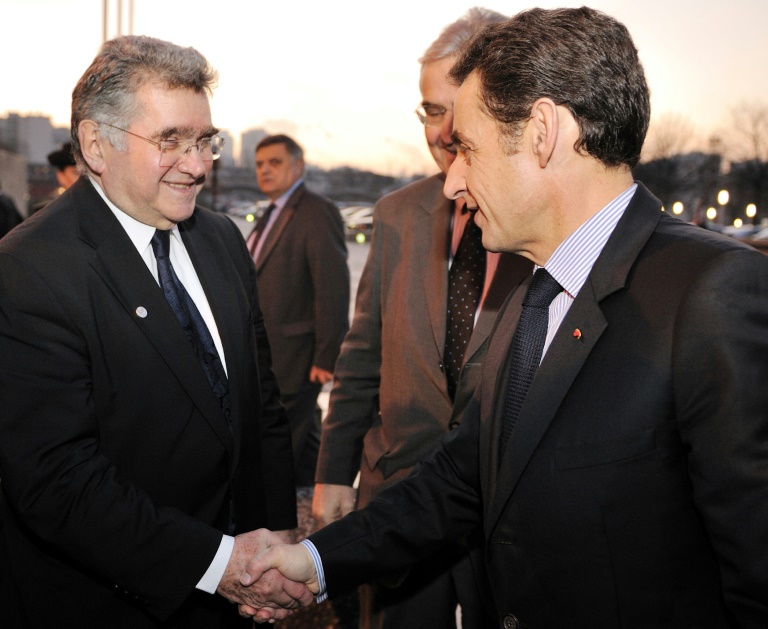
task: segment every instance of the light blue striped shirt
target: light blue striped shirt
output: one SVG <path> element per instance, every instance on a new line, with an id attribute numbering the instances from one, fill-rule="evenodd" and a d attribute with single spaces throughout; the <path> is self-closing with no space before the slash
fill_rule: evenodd
<path id="1" fill-rule="evenodd" d="M 544 355 L 571 305 L 583 286 L 594 264 L 628 205 L 638 185 L 633 184 L 583 224 L 559 245 L 545 264 L 545 268 L 564 289 L 553 301 L 549 309 L 548 332 L 542 356 Z M 316 599 L 320 603 L 327 599 L 325 578 L 320 555 L 313 543 L 306 539 L 301 542 L 309 551 L 313 559 L 317 573 L 320 591 Z"/>
<path id="2" fill-rule="evenodd" d="M 628 205 L 638 185 L 633 184 L 578 228 L 557 247 L 544 266 L 549 273 L 564 289 L 553 301 L 549 309 L 547 336 L 542 354 L 543 357 L 570 307 L 582 288 L 594 264 Z M 534 271 L 539 267 L 535 266 Z"/>

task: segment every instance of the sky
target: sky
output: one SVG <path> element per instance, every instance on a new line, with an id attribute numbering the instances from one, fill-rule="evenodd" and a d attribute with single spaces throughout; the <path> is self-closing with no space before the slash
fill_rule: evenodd
<path id="1" fill-rule="evenodd" d="M 768 42 L 765 37 L 768 11 L 767 0 L 592 0 L 487 1 L 341 0 L 184 0 L 134 0 L 133 34 L 149 35 L 199 49 L 220 73 L 219 84 L 211 103 L 214 124 L 238 138 L 241 132 L 253 128 L 293 135 L 305 148 L 307 162 L 326 168 L 350 166 L 396 176 L 437 171 L 425 145 L 422 128 L 413 112 L 419 101 L 417 60 L 444 27 L 473 6 L 482 6 L 510 15 L 529 7 L 588 6 L 605 11 L 625 24 L 634 38 L 651 89 L 653 119 L 675 115 L 685 120 L 698 140 L 727 130 L 732 110 L 741 103 L 768 103 Z M 98 51 L 103 35 L 103 0 L 0 0 L 0 56 L 3 82 L 0 91 L 0 116 L 9 112 L 49 115 L 56 125 L 68 126 L 71 90 Z M 117 0 L 109 0 L 109 38 L 117 34 Z M 127 0 L 122 31 L 127 32 Z"/>

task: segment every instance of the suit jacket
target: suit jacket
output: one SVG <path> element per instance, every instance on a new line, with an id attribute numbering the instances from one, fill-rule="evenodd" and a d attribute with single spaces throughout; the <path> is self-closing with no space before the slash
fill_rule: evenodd
<path id="1" fill-rule="evenodd" d="M 560 628 L 708 628 L 768 626 L 768 399 L 764 384 L 768 379 L 768 258 L 734 240 L 682 222 L 660 212 L 660 202 L 640 186 L 563 321 L 535 377 L 502 461 L 497 460 L 508 353 L 523 295 L 516 292 L 500 314 L 484 365 L 482 379 L 459 430 L 449 435 L 437 456 L 416 475 L 387 490 L 364 511 L 355 513 L 310 537 L 320 551 L 330 594 L 351 586 L 355 577 L 369 578 L 439 550 L 444 542 L 477 526 L 484 529 L 488 570 L 497 616 L 505 627 Z"/>
<path id="2" fill-rule="evenodd" d="M 307 190 L 302 183 L 290 197 L 267 234 L 256 263 L 257 277 L 264 319 L 273 355 L 273 366 L 282 394 L 296 394 L 307 381 L 310 369 L 314 365 L 332 373 L 344 335 L 349 327 L 350 282 L 343 225 L 338 208 L 328 200 Z"/>
<path id="3" fill-rule="evenodd" d="M 364 504 L 380 489 L 407 475 L 417 463 L 429 457 L 450 428 L 456 426 L 479 380 L 481 362 L 485 354 L 485 343 L 502 302 L 532 271 L 532 263 L 518 256 L 503 254 L 480 313 L 464 359 L 454 404 L 449 397 L 442 360 L 445 345 L 449 258 L 453 204 L 442 195 L 444 176 L 436 175 L 414 183 L 379 200 L 374 210 L 374 226 L 368 258 L 359 284 L 354 320 L 337 363 L 329 413 L 324 423 L 316 481 L 324 483 L 352 485 L 362 462 L 382 480 L 371 488 L 361 481 L 359 504 Z"/>
<path id="4" fill-rule="evenodd" d="M 12 198 L 0 190 L 0 239 L 23 221 L 22 216 L 20 215 Z"/>
<path id="5" fill-rule="evenodd" d="M 175 613 L 183 627 L 212 626 L 194 621 L 195 614 L 217 597 L 195 594 L 195 587 L 213 559 L 229 520 L 232 502 L 238 533 L 263 526 L 284 530 L 296 525 L 290 433 L 278 396 L 260 310 L 252 261 L 236 226 L 229 219 L 200 208 L 178 227 L 217 321 L 228 368 L 232 422 L 230 430 L 194 353 L 159 287 L 124 230 L 88 180 L 84 177 L 49 207 L 36 214 L 0 244 L 0 468 L 2 478 L 0 560 L 0 591 L 3 613 L 19 612 L 18 626 L 48 626 L 52 612 L 61 627 L 156 627 Z"/>

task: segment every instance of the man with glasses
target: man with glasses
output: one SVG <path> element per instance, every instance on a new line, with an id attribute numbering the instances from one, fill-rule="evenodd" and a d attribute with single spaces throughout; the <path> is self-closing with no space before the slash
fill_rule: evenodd
<path id="1" fill-rule="evenodd" d="M 297 526 L 290 433 L 270 365 L 270 352 L 260 310 L 253 263 L 238 228 L 228 219 L 194 205 L 196 197 L 223 145 L 211 120 L 209 97 L 217 75 L 198 51 L 145 37 L 121 37 L 106 43 L 72 92 L 72 149 L 82 177 L 45 210 L 0 244 L 0 525 L 0 613 L 3 627 L 211 628 L 241 623 L 231 603 L 263 600 L 237 583 L 243 562 L 260 547 L 259 535 L 247 532 L 266 525 L 284 531 Z M 300 588 L 278 596 L 287 606 L 308 598 L 307 590 Z"/>
<path id="2" fill-rule="evenodd" d="M 480 236 L 462 202 L 448 201 L 443 194 L 445 176 L 456 155 L 452 144 L 453 103 L 457 88 L 446 79 L 460 46 L 485 25 L 506 19 L 502 14 L 475 7 L 445 29 L 421 58 L 420 87 L 422 102 L 416 113 L 423 125 L 428 146 L 441 172 L 384 197 L 376 204 L 369 256 L 359 285 L 355 316 L 337 362 L 328 418 L 324 422 L 313 506 L 316 517 L 325 524 L 355 509 L 356 495 L 352 484 L 360 471 L 357 507 L 363 507 L 383 489 L 408 475 L 418 464 L 431 456 L 441 440 L 457 424 L 476 386 L 488 336 L 498 310 L 507 296 L 530 273 L 530 263 L 516 256 L 485 253 Z M 470 561 L 468 550 L 478 545 L 475 539 L 460 541 L 442 555 L 361 589 L 361 626 L 365 627 L 455 627 L 458 602 L 464 627 L 487 627 L 489 623 L 476 582 L 484 574 L 476 552 Z"/>

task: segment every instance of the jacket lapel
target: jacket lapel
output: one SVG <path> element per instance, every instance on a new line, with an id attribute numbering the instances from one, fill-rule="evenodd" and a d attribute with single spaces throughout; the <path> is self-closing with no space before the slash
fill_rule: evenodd
<path id="1" fill-rule="evenodd" d="M 428 251 L 428 266 L 423 274 L 424 288 L 435 347 L 441 361 L 444 352 L 446 329 L 446 311 L 447 297 L 449 241 L 453 202 L 442 196 L 442 189 L 440 189 L 440 195 L 423 204 L 422 208 L 428 213 L 431 226 L 428 238 L 423 239 L 422 244 Z M 414 268 L 415 274 L 419 270 Z"/>
<path id="2" fill-rule="evenodd" d="M 483 403 L 491 414 L 482 446 L 490 448 L 488 457 L 489 465 L 486 475 L 489 500 L 485 525 L 488 536 L 492 532 L 538 444 L 552 422 L 563 399 L 607 326 L 600 304 L 607 296 L 623 288 L 635 259 L 659 222 L 661 204 L 640 184 L 637 191 L 597 260 L 580 293 L 571 306 L 537 372 L 522 408 L 512 437 L 499 466 L 498 461 L 498 446 L 503 416 L 503 402 L 508 372 L 507 357 L 513 333 L 506 332 L 498 339 L 502 344 L 504 356 L 500 356 L 495 336 L 492 343 L 499 374 L 492 392 L 484 390 Z M 515 298 L 515 307 L 503 317 L 509 327 L 515 326 L 521 306 Z M 573 335 L 575 328 L 582 332 L 579 339 Z M 524 292 L 518 290 L 521 304 Z"/>
<path id="3" fill-rule="evenodd" d="M 177 321 L 158 286 L 135 247 L 110 210 L 104 203 L 87 179 L 75 192 L 75 204 L 82 238 L 95 250 L 90 264 L 108 286 L 118 301 L 168 366 L 174 372 L 196 406 L 231 453 L 233 449 L 233 441 L 222 415 L 219 405 Z"/>
<path id="4" fill-rule="evenodd" d="M 266 236 L 266 239 L 259 253 L 256 263 L 257 272 L 260 272 L 265 262 L 275 247 L 281 236 L 284 231 L 296 212 L 296 207 L 304 191 L 304 184 L 301 184 L 289 198 L 279 213 L 274 223 Z"/>

